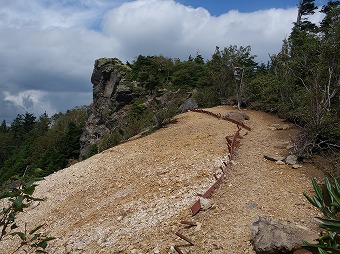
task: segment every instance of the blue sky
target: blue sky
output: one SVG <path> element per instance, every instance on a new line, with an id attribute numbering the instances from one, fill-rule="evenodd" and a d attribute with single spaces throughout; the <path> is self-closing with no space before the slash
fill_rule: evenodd
<path id="1" fill-rule="evenodd" d="M 228 11 L 233 9 L 242 12 L 251 12 L 263 9 L 276 8 L 290 8 L 295 7 L 298 1 L 290 0 L 231 0 L 226 0 L 222 1 L 216 0 L 182 0 L 177 2 L 192 6 L 195 8 L 199 7 L 203 7 L 207 9 L 213 16 L 218 16 Z"/>
<path id="2" fill-rule="evenodd" d="M 201 54 L 206 60 L 210 58 L 216 46 L 222 48 L 231 45 L 245 46 L 250 45 L 257 61 L 266 63 L 269 54 L 275 54 L 280 50 L 283 39 L 289 35 L 293 23 L 296 19 L 298 0 L 277 0 L 273 1 L 263 0 L 222 0 L 133 0 L 31 0 L 27 1 L 17 0 L 0 0 L 0 122 L 4 119 L 10 124 L 16 115 L 27 111 L 38 116 L 46 111 L 50 115 L 70 109 L 76 106 L 89 105 L 92 101 L 92 86 L 90 79 L 95 59 L 102 57 L 116 57 L 124 61 L 133 61 L 138 54 L 149 55 L 163 55 L 173 58 L 187 59 L 189 55 Z M 317 13 L 312 18 L 316 23 L 323 17 Z M 327 1 L 315 0 L 319 6 Z"/>
<path id="3" fill-rule="evenodd" d="M 285 9 L 290 8 L 295 8 L 298 4 L 299 0 L 221 0 L 180 0 L 179 2 L 185 5 L 191 6 L 195 8 L 199 7 L 203 7 L 209 11 L 211 15 L 218 16 L 230 10 L 237 10 L 241 12 L 245 12 L 247 13 L 256 11 L 261 10 L 273 8 L 281 8 Z M 326 0 L 316 0 L 315 3 L 320 6 L 326 3 Z"/>

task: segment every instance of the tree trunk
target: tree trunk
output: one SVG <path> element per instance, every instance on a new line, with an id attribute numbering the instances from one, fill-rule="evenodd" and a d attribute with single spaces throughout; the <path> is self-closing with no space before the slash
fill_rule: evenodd
<path id="1" fill-rule="evenodd" d="M 300 0 L 299 3 L 298 13 L 297 17 L 296 26 L 299 27 L 300 27 L 301 23 L 302 13 L 302 4 L 303 0 Z"/>

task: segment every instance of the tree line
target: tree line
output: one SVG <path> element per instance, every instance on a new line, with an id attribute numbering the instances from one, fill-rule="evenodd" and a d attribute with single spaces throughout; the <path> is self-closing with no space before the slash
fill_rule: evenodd
<path id="1" fill-rule="evenodd" d="M 198 53 L 184 61 L 163 56 L 146 56 L 140 55 L 131 63 L 127 62 L 123 75 L 124 80 L 136 82 L 144 87 L 148 94 L 156 98 L 160 90 L 174 91 L 179 89 L 191 92 L 200 107 L 208 107 L 228 103 L 274 113 L 302 127 L 303 131 L 296 142 L 295 151 L 298 156 L 309 157 L 315 153 L 337 151 L 340 147 L 340 1 L 329 1 L 319 11 L 312 0 L 301 0 L 296 21 L 288 38 L 284 38 L 280 52 L 271 56 L 268 63 L 257 63 L 250 46 L 240 46 L 232 45 L 222 48 L 217 46 L 210 59 L 206 60 Z M 86 107 L 80 107 L 50 117 L 44 114 L 37 118 L 29 113 L 17 116 L 9 127 L 4 121 L 0 127 L 0 182 L 3 182 L 15 175 L 22 175 L 25 171 L 27 175 L 44 176 L 65 167 L 73 160 L 77 160 L 79 156 L 79 139 L 87 120 Z M 135 113 L 141 111 L 142 97 L 133 103 L 131 116 L 138 122 L 140 116 Z M 318 11 L 323 12 L 324 17 L 320 24 L 313 24 L 309 18 Z"/>
<path id="2" fill-rule="evenodd" d="M 319 10 L 324 16 L 320 24 L 315 24 L 308 20 L 318 9 L 313 0 L 300 0 L 298 16 L 291 33 L 289 37 L 284 40 L 281 51 L 276 55 L 272 55 L 270 66 L 266 72 L 256 77 L 251 83 L 250 92 L 251 100 L 259 103 L 262 108 L 273 111 L 295 123 L 305 128 L 296 144 L 296 154 L 305 158 L 316 152 L 338 149 L 340 144 L 340 60 L 339 56 L 340 48 L 340 1 L 330 1 Z"/>
<path id="3" fill-rule="evenodd" d="M 58 113 L 49 118 L 46 113 L 41 115 L 38 119 L 31 113 L 20 114 L 15 118 L 9 127 L 4 120 L 0 127 L 0 182 L 3 188 L 13 176 L 42 177 L 64 168 L 74 160 L 78 160 L 79 154 L 79 139 L 84 127 L 86 119 L 86 108 L 76 108 L 65 113 Z"/>

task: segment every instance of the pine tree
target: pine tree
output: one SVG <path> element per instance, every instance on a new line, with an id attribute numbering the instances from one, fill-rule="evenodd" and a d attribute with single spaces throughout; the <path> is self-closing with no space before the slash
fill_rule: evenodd
<path id="1" fill-rule="evenodd" d="M 315 6 L 315 0 L 300 0 L 299 4 L 297 20 L 295 24 L 295 25 L 299 30 L 306 31 L 316 31 L 314 30 L 318 27 L 316 25 L 309 21 L 308 20 L 308 16 L 314 14 L 316 9 L 319 7 Z"/>
<path id="2" fill-rule="evenodd" d="M 6 133 L 8 129 L 7 125 L 5 120 L 3 120 L 2 124 L 0 126 L 0 133 Z"/>

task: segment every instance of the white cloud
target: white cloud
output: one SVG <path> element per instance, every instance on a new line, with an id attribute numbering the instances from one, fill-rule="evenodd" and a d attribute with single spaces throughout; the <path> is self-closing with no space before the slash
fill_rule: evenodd
<path id="1" fill-rule="evenodd" d="M 79 105 L 91 104 L 92 88 L 90 79 L 95 59 L 102 57 L 116 57 L 124 61 L 130 61 L 140 54 L 147 55 L 155 55 L 162 54 L 169 57 L 187 59 L 189 55 L 195 55 L 197 51 L 206 59 L 210 58 L 217 45 L 221 48 L 234 44 L 245 46 L 250 45 L 260 61 L 266 61 L 269 54 L 277 53 L 285 36 L 289 35 L 292 25 L 296 18 L 296 9 L 273 9 L 247 13 L 232 11 L 216 17 L 203 8 L 187 7 L 172 0 L 141 0 L 133 1 L 115 0 L 70 0 L 66 1 L 46 0 L 32 0 L 28 1 L 14 0 L 0 0 L 0 90 L 7 92 L 6 113 L 3 112 L 3 101 L 0 101 L 0 119 L 11 114 L 8 103 L 17 107 L 25 106 L 20 98 L 28 98 L 33 105 L 30 110 L 39 111 L 42 106 L 37 104 L 42 101 L 52 100 L 50 111 L 59 111 Z M 315 15 L 315 19 L 320 19 L 320 15 Z M 63 96 L 68 99 L 62 100 Z"/>
<path id="2" fill-rule="evenodd" d="M 116 1 L 108 0 L 69 0 L 64 1 L 48 0 L 32 0 L 28 1 L 16 0 L 0 0 L 0 26 L 5 26 L 13 28 L 32 27 L 43 29 L 50 27 L 63 27 L 65 28 L 75 26 L 91 26 L 91 22 L 97 22 L 100 18 L 107 10 L 118 6 L 125 2 L 124 0 L 114 0 Z"/>
<path id="3" fill-rule="evenodd" d="M 207 58 L 210 58 L 216 46 L 224 47 L 233 44 L 246 46 L 251 45 L 253 49 L 253 53 L 258 55 L 260 61 L 266 61 L 268 58 L 268 53 L 272 54 L 277 52 L 280 49 L 282 40 L 289 34 L 293 23 L 296 17 L 296 9 L 272 9 L 248 13 L 240 13 L 237 11 L 231 11 L 218 17 L 211 16 L 208 11 L 202 8 L 195 9 L 191 7 L 187 7 L 170 0 L 142 0 L 123 4 L 119 7 L 114 9 L 107 13 L 103 21 L 103 31 L 105 35 L 116 38 L 119 43 L 121 53 L 122 51 L 127 59 L 140 54 L 164 54 L 173 57 L 187 58 L 190 54 L 194 54 L 198 51 Z"/>
<path id="4" fill-rule="evenodd" d="M 5 102 L 9 102 L 19 109 L 20 113 L 23 109 L 26 112 L 33 112 L 40 115 L 44 113 L 45 112 L 52 114 L 56 113 L 56 109 L 55 111 L 48 102 L 44 100 L 45 92 L 32 90 L 26 90 L 28 91 L 24 91 L 17 94 L 12 94 L 8 92 L 7 91 L 3 92 Z"/>

